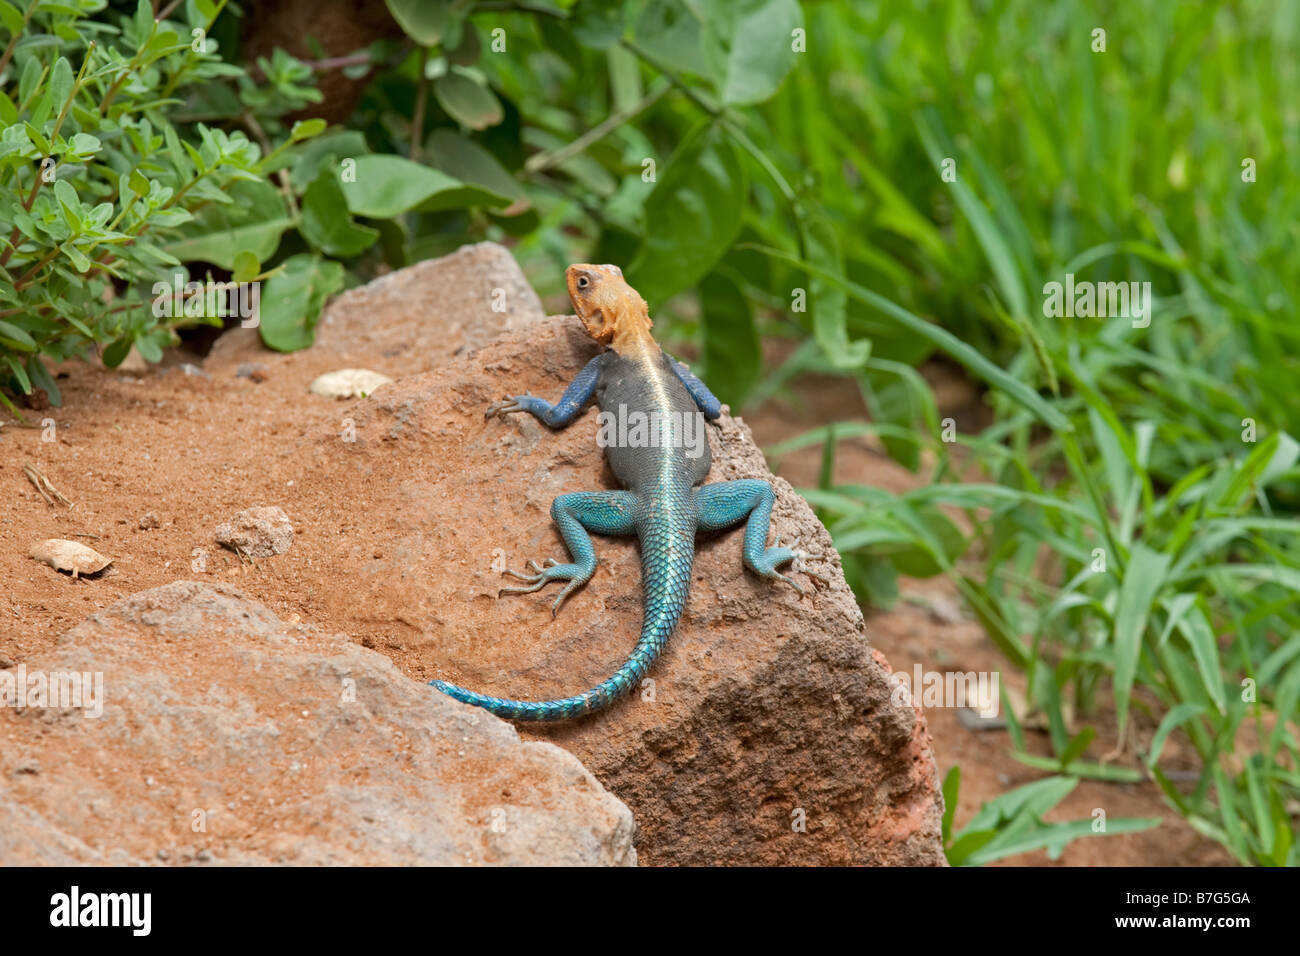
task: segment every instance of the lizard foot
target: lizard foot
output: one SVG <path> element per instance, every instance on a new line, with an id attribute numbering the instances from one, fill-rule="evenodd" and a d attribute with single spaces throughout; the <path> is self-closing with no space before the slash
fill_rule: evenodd
<path id="1" fill-rule="evenodd" d="M 543 565 L 532 559 L 527 564 L 533 573 L 526 573 L 509 569 L 503 572 L 527 583 L 527 587 L 512 587 L 499 589 L 498 596 L 509 593 L 531 593 L 539 590 L 551 581 L 564 580 L 569 582 L 552 605 L 552 616 L 556 615 L 560 607 L 570 594 L 587 582 L 594 572 L 594 567 L 589 568 L 576 564 L 563 564 L 552 558 L 547 558 Z"/>
<path id="2" fill-rule="evenodd" d="M 485 420 L 494 416 L 503 418 L 510 413 L 529 411 L 527 400 L 533 397 L 525 392 L 525 395 L 508 398 L 494 403 L 485 410 Z"/>
<path id="3" fill-rule="evenodd" d="M 799 541 L 797 537 L 786 547 L 781 546 L 781 536 L 777 535 L 772 546 L 766 549 L 756 563 L 756 569 L 762 576 L 783 581 L 791 586 L 803 597 L 808 592 L 792 578 L 775 570 L 779 566 L 790 562 L 790 570 L 804 574 L 829 586 L 831 582 L 828 577 L 808 567 L 807 562 L 824 559 L 823 555 L 810 553 L 799 549 Z"/>

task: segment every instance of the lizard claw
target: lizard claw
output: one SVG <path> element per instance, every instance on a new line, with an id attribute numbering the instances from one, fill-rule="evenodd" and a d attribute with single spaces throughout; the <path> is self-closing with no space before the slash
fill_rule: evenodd
<path id="1" fill-rule="evenodd" d="M 543 568 L 534 560 L 529 560 L 528 566 L 533 573 L 529 574 L 511 569 L 506 569 L 504 573 L 523 581 L 531 586 L 525 587 L 514 587 L 499 589 L 498 596 L 505 593 L 530 593 L 540 589 L 546 582 Z"/>
<path id="2" fill-rule="evenodd" d="M 521 399 L 529 396 L 526 392 L 524 396 L 516 396 L 498 401 L 489 406 L 485 411 L 485 420 L 495 416 L 504 418 L 508 414 L 527 410 Z"/>
<path id="3" fill-rule="evenodd" d="M 793 579 L 786 575 L 775 571 L 772 576 L 776 579 L 784 582 L 788 584 L 802 597 L 806 596 L 807 592 L 802 586 Z"/>
<path id="4" fill-rule="evenodd" d="M 789 545 L 781 546 L 781 535 L 777 535 L 771 547 L 767 548 L 755 568 L 762 576 L 785 582 L 795 589 L 801 597 L 807 595 L 808 591 L 792 578 L 775 570 L 778 566 L 789 562 L 791 571 L 803 574 L 828 586 L 832 583 L 828 577 L 808 567 L 807 561 L 823 560 L 824 555 L 811 553 L 799 549 L 799 537 L 794 538 Z"/>
<path id="5" fill-rule="evenodd" d="M 541 565 L 535 560 L 529 560 L 528 567 L 533 573 L 529 574 L 509 569 L 504 572 L 525 582 L 527 586 L 502 588 L 498 593 L 498 598 L 503 594 L 531 593 L 541 589 L 548 583 L 555 580 L 564 580 L 569 582 L 552 605 L 552 616 L 554 617 L 567 597 L 589 580 L 594 570 L 594 565 L 590 570 L 575 564 L 564 564 L 553 558 L 547 558 Z"/>
<path id="6" fill-rule="evenodd" d="M 790 546 L 793 557 L 791 565 L 791 570 L 805 575 L 816 580 L 829 587 L 832 583 L 829 577 L 809 567 L 807 562 L 825 560 L 825 556 L 821 554 L 810 553 L 799 548 L 800 539 L 796 537 Z"/>
<path id="7" fill-rule="evenodd" d="M 824 560 L 824 556 L 796 550 L 791 569 L 819 581 L 824 585 L 829 587 L 832 583 L 829 577 L 808 567 L 805 562 L 815 560 Z"/>

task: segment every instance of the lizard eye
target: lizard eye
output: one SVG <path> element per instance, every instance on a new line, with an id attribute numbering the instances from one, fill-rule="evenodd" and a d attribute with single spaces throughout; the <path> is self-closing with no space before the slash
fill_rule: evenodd
<path id="1" fill-rule="evenodd" d="M 582 275 L 577 280 L 577 287 L 580 289 L 586 289 L 591 285 L 589 277 Z"/>

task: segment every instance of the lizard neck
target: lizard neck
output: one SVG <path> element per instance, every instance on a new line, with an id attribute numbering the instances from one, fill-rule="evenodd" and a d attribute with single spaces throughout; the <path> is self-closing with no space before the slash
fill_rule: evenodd
<path id="1" fill-rule="evenodd" d="M 643 303 L 626 303 L 614 322 L 614 332 L 609 344 L 611 348 L 626 358 L 639 358 L 653 355 L 659 352 L 659 348 L 650 331 L 652 323 Z"/>

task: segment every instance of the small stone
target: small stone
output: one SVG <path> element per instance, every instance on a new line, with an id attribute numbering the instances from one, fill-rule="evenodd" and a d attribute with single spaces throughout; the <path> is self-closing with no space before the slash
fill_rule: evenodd
<path id="1" fill-rule="evenodd" d="M 161 527 L 162 523 L 158 515 L 154 512 L 149 512 L 139 517 L 138 525 L 141 530 L 153 530 Z"/>
<path id="2" fill-rule="evenodd" d="M 80 543 L 64 539 L 48 539 L 33 544 L 29 552 L 31 557 L 49 565 L 57 570 L 70 572 L 75 577 L 97 573 L 111 564 L 112 559 L 107 557 Z"/>
<path id="3" fill-rule="evenodd" d="M 274 506 L 258 506 L 241 511 L 215 529 L 215 536 L 219 544 L 247 557 L 269 557 L 287 552 L 293 543 L 294 529 L 287 516 L 281 508 Z"/>
<path id="4" fill-rule="evenodd" d="M 382 386 L 391 383 L 392 379 L 379 373 L 366 369 L 347 368 L 323 374 L 312 382 L 309 389 L 313 394 L 340 399 L 366 397 Z"/>

